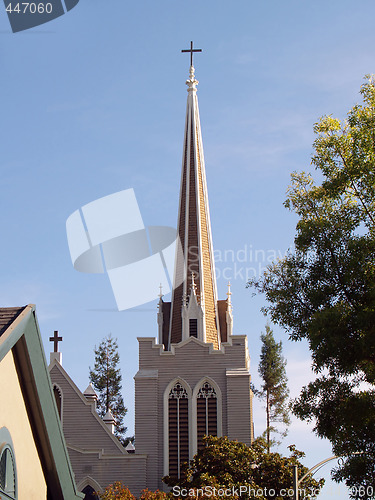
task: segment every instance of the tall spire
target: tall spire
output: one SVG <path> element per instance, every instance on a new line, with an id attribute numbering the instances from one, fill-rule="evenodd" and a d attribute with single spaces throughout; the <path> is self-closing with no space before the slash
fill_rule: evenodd
<path id="1" fill-rule="evenodd" d="M 220 341 L 215 270 L 214 264 L 205 169 L 197 93 L 198 82 L 195 77 L 195 69 L 191 64 L 188 78 L 186 82 L 188 95 L 187 102 L 180 195 L 178 222 L 178 231 L 183 251 L 183 256 L 177 255 L 175 271 L 170 328 L 170 343 L 176 343 L 194 334 L 185 330 L 189 327 L 198 332 L 198 338 L 206 342 L 213 343 L 215 349 L 220 348 Z M 189 311 L 190 300 L 186 303 L 193 285 L 197 301 L 200 310 L 199 315 L 194 307 Z M 191 63 L 193 52 L 198 51 L 191 45 L 191 49 L 186 51 L 191 53 Z M 202 321 L 202 325 L 197 327 L 197 321 Z M 189 320 L 182 322 L 182 316 Z M 192 282 L 194 275 L 195 287 Z"/>

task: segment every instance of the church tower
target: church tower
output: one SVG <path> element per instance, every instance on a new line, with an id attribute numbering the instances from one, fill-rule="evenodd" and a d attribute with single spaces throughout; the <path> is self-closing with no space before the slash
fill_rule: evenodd
<path id="1" fill-rule="evenodd" d="M 207 435 L 227 436 L 250 445 L 253 439 L 252 406 L 252 393 L 250 387 L 250 361 L 246 335 L 232 336 L 233 322 L 230 286 L 225 300 L 217 300 L 217 293 L 203 149 L 197 94 L 197 84 L 192 58 L 193 52 L 199 51 L 191 44 L 190 52 L 191 58 L 189 77 L 186 82 L 188 95 L 187 100 L 178 219 L 178 234 L 181 245 L 176 255 L 174 283 L 171 302 L 165 302 L 160 294 L 158 317 L 158 340 L 146 337 L 139 338 L 139 370 L 135 377 L 135 436 L 136 454 L 147 454 L 147 487 L 151 489 L 162 488 L 161 478 L 166 475 L 178 477 L 183 463 L 189 461 L 202 445 L 202 436 Z"/>

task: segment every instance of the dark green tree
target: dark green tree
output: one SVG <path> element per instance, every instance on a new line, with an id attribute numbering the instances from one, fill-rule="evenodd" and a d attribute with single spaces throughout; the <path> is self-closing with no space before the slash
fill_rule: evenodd
<path id="1" fill-rule="evenodd" d="M 263 438 L 259 438 L 249 447 L 237 441 L 231 441 L 226 437 L 205 436 L 205 445 L 194 457 L 190 464 L 186 465 L 183 476 L 179 479 L 168 477 L 163 478 L 164 483 L 171 487 L 173 495 L 177 496 L 182 489 L 186 489 L 188 493 L 185 497 L 190 498 L 196 496 L 203 497 L 192 494 L 198 489 L 202 489 L 207 498 L 218 498 L 223 497 L 219 490 L 226 490 L 230 489 L 233 495 L 225 494 L 225 498 L 232 498 L 270 500 L 283 500 L 290 497 L 291 490 L 293 483 L 293 466 L 297 464 L 300 478 L 309 470 L 301 464 L 300 459 L 305 455 L 293 446 L 289 447 L 291 453 L 289 457 L 284 457 L 278 453 L 268 453 L 266 444 Z M 300 499 L 315 499 L 324 483 L 324 479 L 317 480 L 309 476 L 300 486 Z M 208 492 L 207 487 L 211 488 Z"/>
<path id="2" fill-rule="evenodd" d="M 95 361 L 94 368 L 89 370 L 89 378 L 98 395 L 97 408 L 98 414 L 103 418 L 108 411 L 110 410 L 115 420 L 115 434 L 125 446 L 130 440 L 124 437 L 127 429 L 124 425 L 123 421 L 127 411 L 125 407 L 121 392 L 122 387 L 121 382 L 122 378 L 119 366 L 119 357 L 117 340 L 110 335 L 100 343 L 98 348 L 95 347 Z"/>
<path id="3" fill-rule="evenodd" d="M 334 471 L 334 478 L 339 481 L 343 479 L 350 488 L 352 498 L 375 499 L 375 211 L 375 86 L 371 77 L 361 88 L 363 103 L 352 107 L 345 123 L 326 115 L 315 126 L 316 137 L 312 162 L 319 172 L 321 183 L 317 185 L 309 174 L 294 173 L 285 206 L 298 215 L 294 251 L 290 251 L 285 258 L 271 265 L 259 280 L 253 280 L 248 284 L 266 295 L 268 306 L 264 309 L 275 322 L 285 328 L 291 340 L 307 339 L 312 354 L 313 366 L 318 377 L 305 388 L 294 404 L 294 412 L 302 419 L 316 421 L 315 430 L 317 434 L 330 440 L 335 454 L 346 457 L 343 464 Z"/>
<path id="4" fill-rule="evenodd" d="M 261 334 L 262 347 L 258 370 L 263 382 L 260 390 L 254 390 L 255 394 L 265 401 L 266 415 L 266 429 L 265 434 L 268 454 L 272 443 L 271 432 L 280 433 L 283 438 L 287 433 L 287 427 L 290 423 L 288 403 L 289 389 L 288 390 L 286 371 L 286 361 L 282 354 L 282 342 L 276 342 L 274 338 L 272 330 L 268 324 L 266 326 L 266 333 Z M 281 432 L 273 424 L 281 423 L 286 426 L 285 431 Z"/>

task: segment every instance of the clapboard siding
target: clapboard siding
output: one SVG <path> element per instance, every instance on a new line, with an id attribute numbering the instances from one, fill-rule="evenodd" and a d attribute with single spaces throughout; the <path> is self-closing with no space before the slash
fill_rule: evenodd
<path id="1" fill-rule="evenodd" d="M 148 455 L 147 479 L 152 481 L 146 485 L 152 489 L 163 487 L 161 479 L 164 474 L 164 396 L 167 388 L 173 380 L 180 379 L 187 383 L 192 393 L 204 377 L 208 377 L 216 383 L 221 393 L 222 435 L 227 435 L 232 439 L 237 439 L 247 444 L 252 443 L 252 414 L 248 349 L 246 336 L 234 336 L 218 350 L 212 349 L 212 345 L 200 341 L 192 337 L 185 341 L 172 346 L 171 351 L 164 351 L 162 346 L 157 345 L 153 338 L 139 338 L 139 370 L 135 377 L 136 394 L 135 421 L 137 451 Z"/>
<path id="2" fill-rule="evenodd" d="M 147 454 L 147 487 L 151 489 L 157 489 L 159 485 L 161 476 L 158 473 L 158 462 L 160 458 L 159 450 L 158 427 L 159 414 L 158 413 L 158 399 L 157 378 L 150 376 L 150 378 L 146 377 L 136 379 L 135 405 L 138 410 L 137 418 L 135 422 L 135 433 L 136 439 L 135 441 L 136 453 Z"/>
<path id="3" fill-rule="evenodd" d="M 77 485 L 87 477 L 92 477 L 103 488 L 108 485 L 120 480 L 127 485 L 134 495 L 139 496 L 140 491 L 145 488 L 146 480 L 146 461 L 144 456 L 132 455 L 127 455 L 126 457 L 116 456 L 103 456 L 98 450 L 89 452 L 71 448 L 68 446 L 69 455 L 75 475 Z"/>
<path id="4" fill-rule="evenodd" d="M 252 418 L 252 396 L 250 388 L 250 376 L 247 374 L 236 374 L 229 372 L 227 375 L 227 393 L 228 435 L 229 439 L 233 440 L 237 440 L 246 444 L 250 445 L 253 439 Z"/>
<path id="5" fill-rule="evenodd" d="M 92 406 L 80 392 L 78 388 L 74 388 L 56 363 L 50 371 L 52 382 L 58 385 L 62 392 L 63 429 L 66 442 L 83 449 L 87 448 L 89 438 L 90 448 L 94 448 L 99 449 L 104 448 L 109 453 L 121 453 L 117 439 L 112 436 L 103 425 Z"/>
<path id="6" fill-rule="evenodd" d="M 97 413 L 94 404 L 86 399 L 57 360 L 54 360 L 50 366 L 50 376 L 53 384 L 57 385 L 62 396 L 62 421 L 64 434 L 70 459 L 75 476 L 77 486 L 87 478 L 91 478 L 103 488 L 116 481 L 121 481 L 128 486 L 134 495 L 138 496 L 141 490 L 145 488 L 147 483 L 147 456 L 140 454 L 128 454 L 116 437 L 112 435 Z"/>

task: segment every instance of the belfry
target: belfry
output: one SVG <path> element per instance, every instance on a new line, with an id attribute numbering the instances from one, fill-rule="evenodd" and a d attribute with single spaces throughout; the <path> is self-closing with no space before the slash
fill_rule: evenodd
<path id="1" fill-rule="evenodd" d="M 147 337 L 139 337 L 139 370 L 135 376 L 135 438 L 136 454 L 147 455 L 147 488 L 152 489 L 162 488 L 161 478 L 166 475 L 178 477 L 183 463 L 190 460 L 202 445 L 202 436 L 207 435 L 227 436 L 250 445 L 253 439 L 252 396 L 250 385 L 250 360 L 246 335 L 233 335 L 233 321 L 230 286 L 225 300 L 218 300 L 217 293 L 204 158 L 197 94 L 197 84 L 192 54 L 198 51 L 191 42 L 190 54 L 191 58 L 189 76 L 186 82 L 188 88 L 178 218 L 178 233 L 180 244 L 176 253 L 174 283 L 171 302 L 165 302 L 160 294 L 158 317 L 158 340 Z"/>

